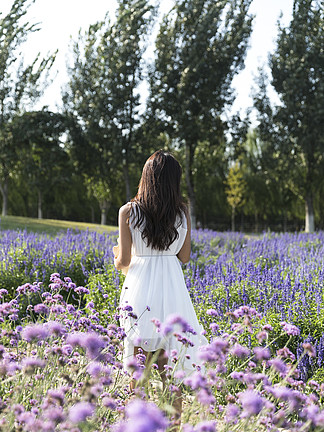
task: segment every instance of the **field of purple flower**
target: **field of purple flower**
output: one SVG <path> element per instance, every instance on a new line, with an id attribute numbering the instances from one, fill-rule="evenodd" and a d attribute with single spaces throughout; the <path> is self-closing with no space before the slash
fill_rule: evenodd
<path id="1" fill-rule="evenodd" d="M 234 431 L 324 430 L 323 398 L 324 394 L 323 284 L 324 274 L 324 234 L 268 234 L 253 239 L 239 234 L 221 233 L 200 230 L 193 233 L 192 260 L 184 269 L 188 289 L 210 343 L 202 350 L 200 356 L 206 367 L 189 376 L 180 376 L 169 369 L 167 386 L 162 389 L 153 363 L 144 368 L 142 355 L 132 365 L 136 377 L 152 378 L 142 380 L 134 400 L 129 392 L 130 373 L 122 370 L 122 341 L 125 335 L 116 318 L 119 294 L 123 278 L 112 266 L 112 249 L 117 235 L 66 232 L 55 237 L 16 231 L 1 231 L 0 236 L 0 310 L 1 332 L 0 355 L 0 431 L 98 431 L 133 432 L 179 430 L 172 422 L 172 402 L 180 385 L 184 396 L 181 430 L 185 432 Z M 170 353 L 176 366 L 178 353 Z"/>

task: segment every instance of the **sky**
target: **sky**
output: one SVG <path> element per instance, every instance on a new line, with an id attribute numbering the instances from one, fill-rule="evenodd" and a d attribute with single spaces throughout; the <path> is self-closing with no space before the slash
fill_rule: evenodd
<path id="1" fill-rule="evenodd" d="M 61 87 L 68 79 L 66 67 L 69 57 L 69 48 L 71 41 L 76 39 L 79 29 L 87 29 L 89 25 L 103 19 L 107 12 L 113 19 L 117 4 L 116 0 L 36 0 L 29 10 L 27 16 L 30 23 L 38 23 L 41 29 L 33 34 L 29 38 L 21 47 L 22 54 L 27 62 L 32 60 L 39 51 L 44 57 L 47 53 L 51 53 L 58 49 L 57 57 L 53 68 L 55 72 L 55 78 L 53 82 L 47 89 L 38 104 L 38 108 L 45 105 L 56 112 L 61 103 Z M 231 111 L 244 113 L 253 104 L 250 96 L 251 90 L 258 67 L 267 63 L 269 53 L 274 49 L 277 32 L 277 21 L 282 13 L 281 21 L 285 26 L 290 22 L 293 8 L 293 0 L 253 0 L 249 12 L 255 15 L 249 49 L 246 56 L 245 67 L 234 79 L 233 84 L 237 96 Z M 172 6 L 175 0 L 160 0 L 160 14 L 166 13 Z M 0 13 L 8 13 L 13 2 L 12 0 L 0 0 Z M 142 96 L 144 100 L 147 90 L 142 86 Z M 276 101 L 274 92 L 271 97 Z M 148 57 L 152 55 L 152 48 Z"/>

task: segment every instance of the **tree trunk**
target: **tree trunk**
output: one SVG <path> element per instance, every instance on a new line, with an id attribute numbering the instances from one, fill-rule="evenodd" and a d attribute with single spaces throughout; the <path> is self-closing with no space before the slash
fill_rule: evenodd
<path id="1" fill-rule="evenodd" d="M 259 230 L 258 219 L 258 213 L 255 209 L 254 215 L 255 223 L 255 231 L 257 234 Z"/>
<path id="2" fill-rule="evenodd" d="M 107 217 L 107 210 L 106 208 L 102 208 L 101 211 L 101 225 L 106 225 Z"/>
<path id="3" fill-rule="evenodd" d="M 185 156 L 185 174 L 189 200 L 189 208 L 192 228 L 196 229 L 196 218 L 195 205 L 196 207 L 193 179 L 192 173 L 193 155 L 193 146 L 186 144 L 185 151 L 186 149 Z"/>
<path id="4" fill-rule="evenodd" d="M 129 169 L 127 159 L 124 159 L 123 162 L 123 172 L 124 176 L 125 186 L 126 202 L 129 202 L 131 198 L 130 187 L 129 173 Z"/>
<path id="5" fill-rule="evenodd" d="M 42 194 L 41 190 L 38 190 L 38 219 L 42 219 L 43 218 L 42 207 Z"/>
<path id="6" fill-rule="evenodd" d="M 101 225 L 106 225 L 107 219 L 107 212 L 109 208 L 109 202 L 105 200 L 103 200 L 99 202 L 100 207 L 101 211 Z"/>
<path id="7" fill-rule="evenodd" d="M 7 216 L 8 206 L 8 177 L 5 177 L 3 183 L 0 183 L 0 189 L 2 196 L 2 216 Z"/>
<path id="8" fill-rule="evenodd" d="M 313 199 L 312 194 L 313 193 L 309 192 L 306 194 L 305 203 L 305 231 L 306 233 L 310 233 L 314 232 L 315 228 L 314 222 L 314 218 Z"/>
<path id="9" fill-rule="evenodd" d="M 231 229 L 233 233 L 235 230 L 235 208 L 233 205 L 232 209 L 231 224 Z"/>

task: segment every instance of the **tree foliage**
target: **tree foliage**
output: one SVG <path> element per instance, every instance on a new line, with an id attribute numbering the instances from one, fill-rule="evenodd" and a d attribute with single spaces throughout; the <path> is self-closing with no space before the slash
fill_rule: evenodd
<path id="1" fill-rule="evenodd" d="M 74 62 L 70 69 L 71 78 L 64 96 L 65 107 L 80 123 L 88 145 L 87 153 L 90 157 L 85 159 L 83 153 L 78 158 L 79 162 L 86 160 L 86 165 L 82 165 L 83 170 L 93 183 L 97 184 L 94 190 L 101 190 L 102 184 L 114 182 L 121 179 L 116 173 L 122 171 L 124 178 L 126 201 L 131 197 L 130 173 L 132 169 L 130 165 L 136 161 L 137 133 L 140 120 L 139 110 L 141 102 L 138 88 L 142 80 L 143 70 L 143 54 L 146 48 L 146 37 L 151 27 L 155 9 L 144 0 L 120 0 L 114 24 L 107 15 L 105 20 L 90 26 L 85 34 L 80 33 L 78 41 L 73 46 Z"/>
<path id="2" fill-rule="evenodd" d="M 156 42 L 156 59 L 150 77 L 151 97 L 150 110 L 163 124 L 180 146 L 184 146 L 186 156 L 185 160 L 186 180 L 193 224 L 195 224 L 195 189 L 193 175 L 193 167 L 196 147 L 200 141 L 208 141 L 212 147 L 222 145 L 224 125 L 220 118 L 225 106 L 233 103 L 233 92 L 231 85 L 234 76 L 243 66 L 248 41 L 251 31 L 252 18 L 247 14 L 251 0 L 240 1 L 184 0 L 176 3 L 173 9 L 163 19 Z"/>
<path id="3" fill-rule="evenodd" d="M 271 59 L 272 84 L 279 95 L 281 100 L 281 106 L 277 107 L 274 121 L 280 125 L 284 137 L 280 141 L 280 151 L 288 158 L 292 171 L 296 173 L 293 184 L 294 189 L 304 198 L 306 213 L 305 229 L 308 233 L 314 230 L 314 195 L 322 180 L 324 169 L 324 61 L 324 10 L 322 2 L 315 0 L 294 0 L 292 21 L 287 28 L 279 27 L 279 33 L 276 50 Z"/>
<path id="4" fill-rule="evenodd" d="M 9 12 L 6 16 L 0 18 L 0 189 L 3 200 L 2 215 L 7 215 L 8 185 L 9 179 L 15 169 L 17 162 L 17 151 L 11 139 L 10 124 L 14 117 L 22 113 L 26 106 L 31 106 L 41 95 L 45 85 L 46 78 L 46 74 L 52 66 L 55 59 L 55 54 L 43 59 L 38 54 L 31 64 L 26 66 L 18 50 L 20 46 L 26 39 L 29 34 L 38 30 L 37 25 L 22 21 L 27 12 L 28 8 L 33 2 L 28 0 L 15 0 Z M 40 81 L 44 78 L 43 82 Z"/>
<path id="5" fill-rule="evenodd" d="M 232 231 L 235 231 L 235 213 L 237 209 L 243 206 L 245 202 L 246 182 L 244 178 L 242 170 L 238 162 L 236 162 L 229 170 L 227 178 L 225 183 L 226 187 L 225 191 L 227 196 L 227 200 L 232 209 Z"/>

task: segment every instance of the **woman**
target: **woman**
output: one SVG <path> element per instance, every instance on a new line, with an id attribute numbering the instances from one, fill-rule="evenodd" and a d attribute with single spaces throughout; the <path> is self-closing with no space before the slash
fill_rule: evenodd
<path id="1" fill-rule="evenodd" d="M 150 358 L 156 352 L 157 362 L 163 383 L 166 364 L 171 364 L 170 352 L 179 359 L 175 367 L 188 373 L 194 371 L 198 361 L 196 354 L 200 345 L 204 345 L 208 342 L 201 334 L 202 328 L 197 319 L 184 279 L 180 262 L 186 263 L 190 260 L 191 247 L 190 220 L 187 209 L 182 199 L 180 191 L 181 167 L 175 158 L 169 153 L 159 150 L 152 155 L 145 163 L 137 194 L 134 199 L 119 209 L 119 247 L 114 262 L 117 269 L 127 272 L 120 299 L 121 323 L 127 334 L 124 344 L 124 364 L 141 350 Z M 173 336 L 172 326 L 177 330 L 188 330 L 185 334 L 194 345 L 193 347 L 182 343 Z M 158 333 L 156 326 L 167 321 Z M 181 411 L 181 404 L 178 399 L 178 411 Z M 133 380 L 131 388 L 136 384 Z"/>

